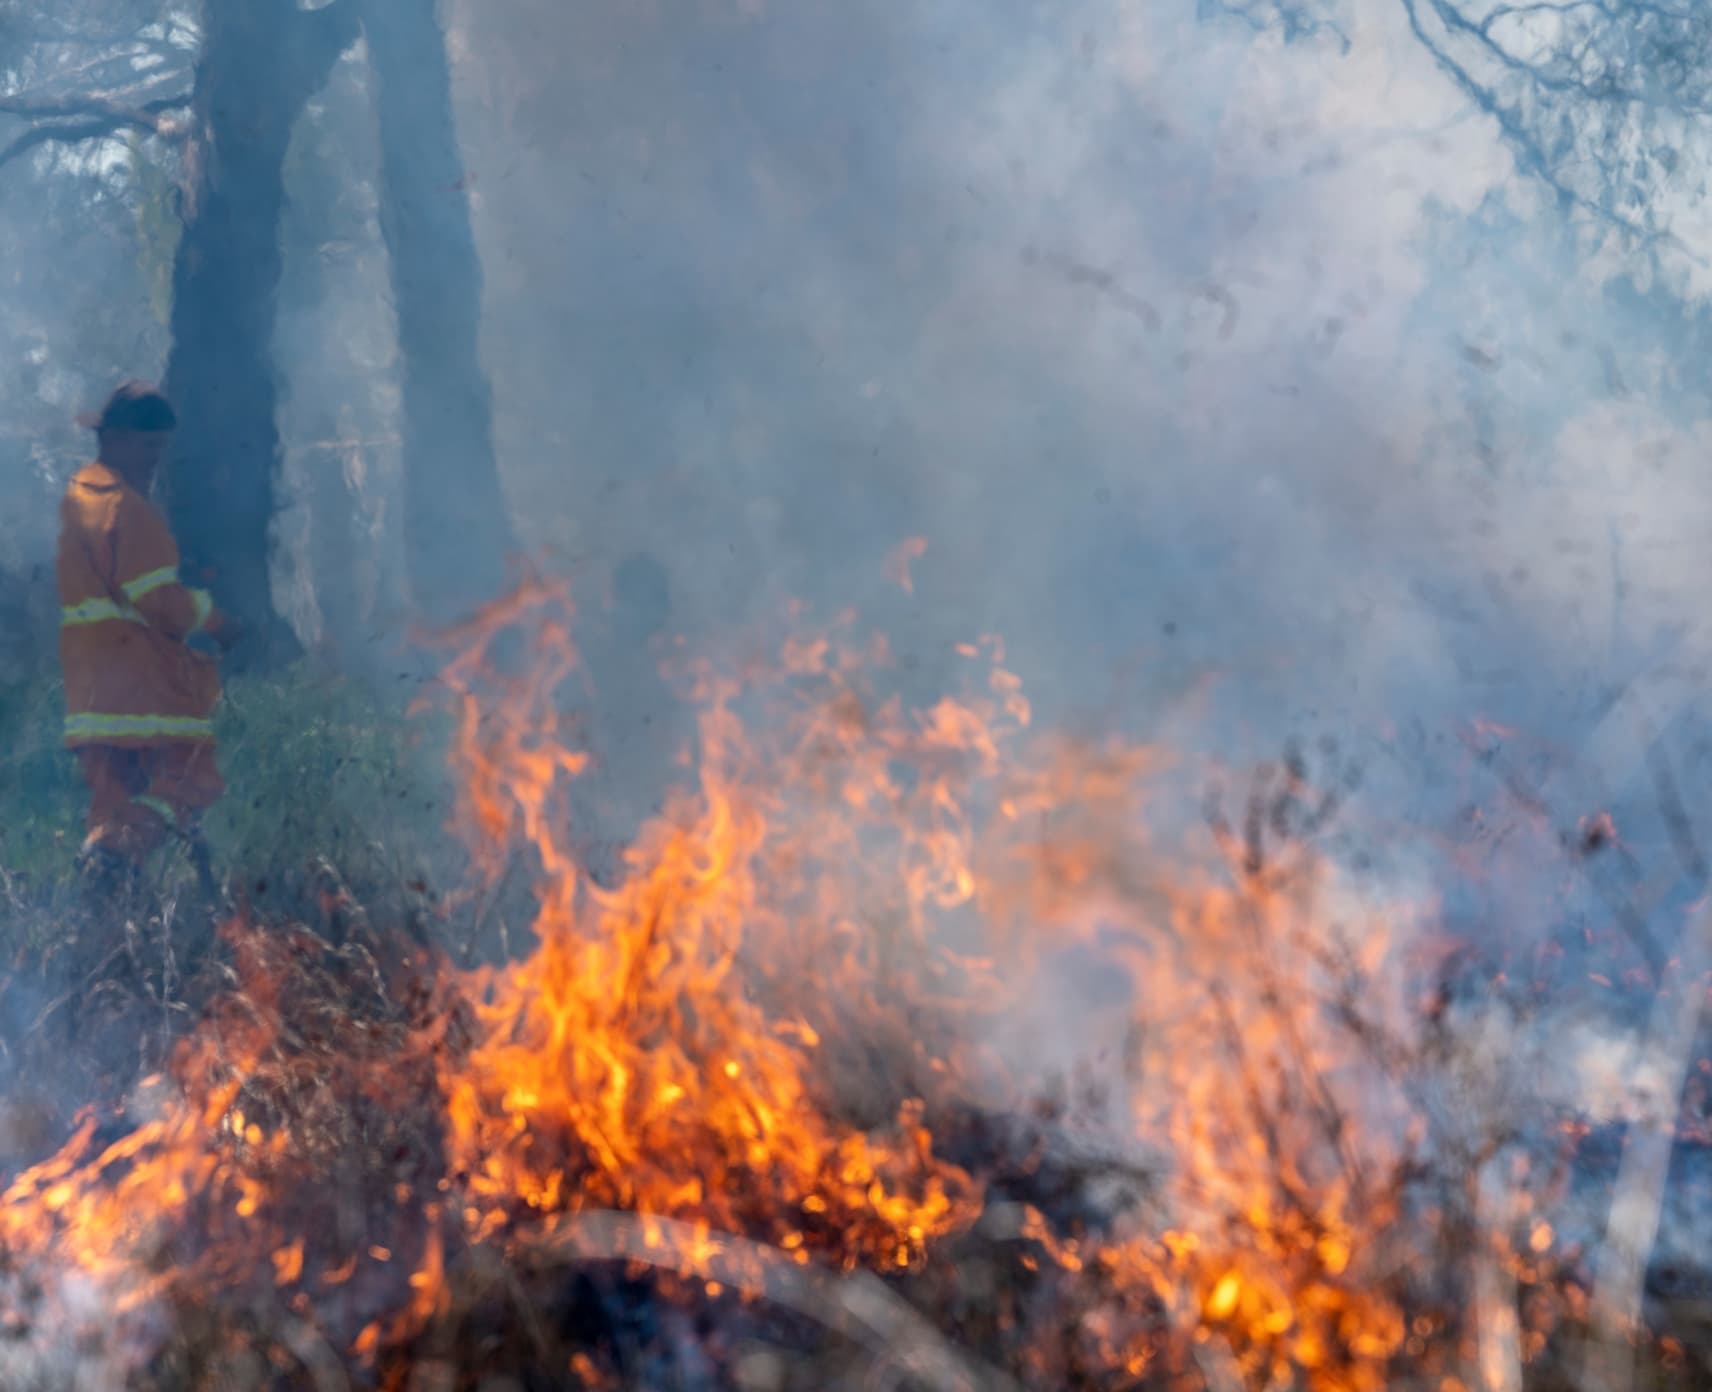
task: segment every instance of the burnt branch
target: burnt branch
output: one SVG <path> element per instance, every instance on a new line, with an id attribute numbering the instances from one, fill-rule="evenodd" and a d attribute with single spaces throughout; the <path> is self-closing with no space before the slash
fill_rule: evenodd
<path id="1" fill-rule="evenodd" d="M 584 1262 L 623 1261 L 705 1277 L 710 1274 L 735 1290 L 800 1313 L 861 1346 L 891 1371 L 907 1371 L 913 1383 L 942 1392 L 972 1392 L 978 1388 L 1001 1392 L 1020 1392 L 1015 1383 L 999 1369 L 984 1365 L 949 1340 L 875 1277 L 863 1271 L 838 1276 L 797 1262 L 780 1250 L 727 1233 L 710 1234 L 705 1228 L 667 1218 L 643 1217 L 620 1211 L 592 1211 L 579 1214 L 540 1245 L 542 1254 Z"/>

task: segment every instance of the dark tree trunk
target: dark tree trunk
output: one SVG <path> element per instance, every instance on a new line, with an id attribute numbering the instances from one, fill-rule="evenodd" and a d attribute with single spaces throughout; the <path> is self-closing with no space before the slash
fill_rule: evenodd
<path id="1" fill-rule="evenodd" d="M 280 237 L 284 161 L 295 121 L 358 32 L 350 0 L 305 12 L 292 0 L 206 0 L 203 51 L 196 69 L 192 135 L 183 190 L 183 233 L 174 269 L 171 353 L 165 383 L 181 419 L 167 480 L 168 505 L 189 576 L 210 583 L 220 606 L 244 621 L 252 640 L 238 651 L 257 663 L 276 663 L 296 654 L 296 640 L 274 606 L 268 578 L 280 450 L 276 420 L 277 388 L 273 351 L 276 299 L 282 264 Z"/>
<path id="2" fill-rule="evenodd" d="M 494 453 L 490 388 L 478 355 L 482 282 L 453 111 L 450 68 L 435 0 L 360 0 L 373 77 L 381 150 L 380 225 L 389 254 L 402 366 L 403 420 L 403 521 L 407 568 L 415 600 L 427 619 L 440 624 L 458 618 L 502 589 L 515 543 Z"/>

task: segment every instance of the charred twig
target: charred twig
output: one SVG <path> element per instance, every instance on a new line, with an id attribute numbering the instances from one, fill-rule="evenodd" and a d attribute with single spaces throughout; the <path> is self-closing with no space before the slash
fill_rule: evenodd
<path id="1" fill-rule="evenodd" d="M 1310 1195 L 1304 1193 L 1290 1167 L 1284 1164 L 1286 1151 L 1277 1119 L 1264 1096 L 1245 1042 L 1244 1033 L 1228 994 L 1216 981 L 1209 988 L 1227 1048 L 1237 1065 L 1250 1111 L 1276 1165 L 1277 1181 L 1281 1192 L 1288 1200 L 1300 1219 L 1311 1227 L 1316 1224 L 1316 1211 Z"/>
<path id="2" fill-rule="evenodd" d="M 873 1276 L 861 1272 L 838 1276 L 815 1267 L 799 1265 L 790 1255 L 763 1244 L 679 1221 L 614 1211 L 580 1214 L 537 1247 L 584 1261 L 624 1261 L 710 1280 L 808 1316 L 866 1348 L 870 1353 L 908 1371 L 914 1379 L 943 1392 L 1021 1392 L 1004 1372 L 975 1362 Z"/>
<path id="3" fill-rule="evenodd" d="M 1242 879 L 1243 901 L 1240 915 L 1258 978 L 1261 1005 L 1276 1018 L 1295 1065 L 1296 1074 L 1336 1156 L 1359 1193 L 1365 1186 L 1364 1168 L 1352 1146 L 1348 1121 L 1311 1055 L 1286 996 L 1262 921 L 1262 905 L 1288 887 L 1300 866 L 1279 865 L 1275 847 L 1295 843 L 1306 850 L 1311 838 L 1325 832 L 1340 811 L 1345 790 L 1354 786 L 1353 770 L 1339 783 L 1316 789 L 1300 748 L 1293 743 L 1286 748 L 1280 770 L 1263 766 L 1250 790 L 1240 842 L 1216 801 L 1209 799 L 1207 816 L 1216 839 Z M 1213 994 L 1231 1049 L 1240 1053 L 1246 1046 L 1229 1000 L 1216 985 Z M 1258 1113 L 1264 1107 L 1247 1058 L 1242 1061 L 1252 1105 Z M 1268 1142 L 1276 1148 L 1276 1123 L 1265 1117 Z M 1324 964 L 1324 956 L 1310 950 L 1308 955 Z"/>
<path id="4" fill-rule="evenodd" d="M 1350 1127 L 1343 1111 L 1327 1085 L 1321 1069 L 1315 1064 L 1294 1012 L 1289 1008 L 1265 933 L 1261 929 L 1259 908 L 1253 899 L 1246 901 L 1241 916 L 1250 933 L 1250 944 L 1260 977 L 1260 1003 L 1280 1021 L 1280 1028 L 1293 1057 L 1297 1074 L 1309 1094 L 1309 1103 L 1326 1133 L 1327 1139 L 1358 1194 L 1365 1190 L 1364 1167 L 1350 1143 Z"/>

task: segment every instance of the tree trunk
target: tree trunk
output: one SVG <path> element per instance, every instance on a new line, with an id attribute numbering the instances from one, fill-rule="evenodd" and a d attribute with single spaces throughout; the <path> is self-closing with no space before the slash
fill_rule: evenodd
<path id="1" fill-rule="evenodd" d="M 279 230 L 284 197 L 283 166 L 294 122 L 357 34 L 350 0 L 313 11 L 301 11 L 293 0 L 206 0 L 203 51 L 198 61 L 182 203 L 183 233 L 174 267 L 172 337 L 166 386 L 181 419 L 166 482 L 170 513 L 192 583 L 208 583 L 221 606 L 245 623 L 252 640 L 236 653 L 254 664 L 275 664 L 296 654 L 297 640 L 274 606 L 270 583 L 270 549 L 280 451 L 276 418 L 277 390 L 273 348 L 276 298 L 282 263 Z"/>
<path id="2" fill-rule="evenodd" d="M 372 71 L 381 148 L 380 225 L 388 251 L 402 365 L 403 521 L 407 568 L 415 600 L 429 622 L 449 623 L 501 591 L 515 543 L 494 452 L 490 387 L 478 357 L 482 282 L 452 104 L 450 67 L 435 0 L 360 0 Z"/>

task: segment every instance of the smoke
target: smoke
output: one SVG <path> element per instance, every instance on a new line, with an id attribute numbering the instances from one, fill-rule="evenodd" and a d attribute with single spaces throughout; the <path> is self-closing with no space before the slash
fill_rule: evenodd
<path id="1" fill-rule="evenodd" d="M 1699 711 L 1679 675 L 1703 659 L 1692 540 L 1706 489 L 1691 471 L 1704 418 L 1664 345 L 1692 331 L 1696 308 L 1620 284 L 1578 258 L 1569 230 L 1388 6 L 1296 44 L 1250 26 L 1095 0 L 1054 7 L 739 6 L 672 21 L 644 9 L 577 11 L 516 1 L 455 12 L 461 115 L 489 284 L 488 343 L 507 481 L 526 538 L 596 592 L 620 555 L 649 550 L 671 571 L 675 628 L 712 644 L 773 618 L 785 596 L 865 607 L 928 690 L 947 677 L 950 644 L 995 631 L 1047 724 L 1114 725 L 1237 765 L 1330 733 L 1364 762 L 1372 825 L 1462 838 L 1467 810 L 1517 826 L 1503 873 L 1455 910 L 1483 930 L 1532 901 L 1504 933 L 1537 934 L 1561 911 L 1562 849 L 1517 799 L 1532 788 L 1565 826 L 1606 811 L 1649 869 L 1674 855 L 1643 754 L 1654 738 L 1686 769 Z M 907 597 L 886 581 L 883 557 L 915 534 L 928 540 Z M 1471 728 L 1517 732 L 1483 745 Z"/>
<path id="2" fill-rule="evenodd" d="M 1089 0 L 1054 5 L 710 4 L 668 16 L 660 7 L 500 0 L 448 7 L 459 122 L 486 283 L 483 343 L 513 519 L 534 556 L 570 576 L 611 652 L 626 647 L 609 599 L 620 562 L 644 554 L 666 569 L 669 630 L 716 649 L 776 632 L 785 600 L 863 608 L 923 695 L 951 678 L 955 643 L 996 632 L 1047 726 L 1112 727 L 1235 767 L 1332 735 L 1367 773 L 1355 827 L 1406 898 L 1472 853 L 1482 870 L 1448 892 L 1447 915 L 1461 930 L 1524 942 L 1661 876 L 1648 931 L 1668 936 L 1689 894 L 1667 872 L 1704 813 L 1698 681 L 1707 653 L 1697 598 L 1706 505 L 1699 307 L 1581 261 L 1560 215 L 1515 168 L 1500 136 L 1416 45 L 1397 6 L 1372 6 L 1302 40 L 1184 10 Z M 298 628 L 315 641 L 334 616 L 359 615 L 357 643 L 381 644 L 400 627 L 396 367 L 373 193 L 378 154 L 357 52 L 298 131 L 278 342 L 291 514 L 282 520 L 280 586 Z M 6 353 L 29 368 L 7 390 L 9 413 L 0 567 L 24 574 L 51 554 L 51 496 L 80 445 L 58 422 L 121 372 L 157 372 L 163 349 L 127 182 L 114 160 L 0 169 Z M 1616 830 L 1608 871 L 1567 867 L 1563 833 L 1607 812 Z M 96 208 L 73 272 L 37 194 Z M 676 748 L 689 722 L 662 706 L 623 738 Z M 927 539 L 907 594 L 887 575 L 886 556 L 913 536 Z M 608 683 L 619 708 L 646 682 L 628 669 Z M 1664 809 L 1657 767 L 1674 769 L 1681 816 Z"/>
<path id="3" fill-rule="evenodd" d="M 1579 257 L 1572 231 L 1411 36 L 1400 7 L 1372 5 L 1302 42 L 1173 7 L 1111 0 L 564 5 L 561 0 L 461 0 L 446 7 L 467 178 L 486 284 L 483 348 L 512 519 L 535 560 L 569 576 L 588 619 L 597 840 L 622 842 L 657 803 L 693 722 L 653 680 L 666 634 L 727 654 L 778 639 L 792 598 L 827 616 L 850 604 L 889 636 L 907 690 L 924 701 L 960 674 L 956 644 L 997 633 L 1043 727 L 1124 733 L 1178 752 L 1161 818 L 1195 824 L 1208 781 L 1240 801 L 1249 766 L 1295 742 L 1364 776 L 1338 832 L 1328 918 L 1389 917 L 1406 952 L 1422 919 L 1505 964 L 1552 938 L 1625 932 L 1663 962 L 1700 887 L 1694 861 L 1708 815 L 1701 590 L 1712 501 L 1701 465 L 1712 437 L 1694 362 L 1707 356 L 1702 308 Z M 286 464 L 276 590 L 309 645 L 368 670 L 403 628 L 400 488 L 396 338 L 374 192 L 379 158 L 360 52 L 349 56 L 296 133 L 277 340 Z M 160 373 L 165 327 L 150 302 L 163 248 L 133 210 L 138 176 L 117 156 L 0 167 L 0 351 L 21 368 L 0 389 L 0 587 L 51 562 L 54 495 L 83 447 L 68 421 L 120 375 Z M 1469 1026 L 1502 1094 L 1552 1070 L 1550 1103 L 1620 1121 L 1650 1068 L 1610 986 L 1584 984 L 1514 1028 L 1496 1012 Z M 1136 1012 L 1108 963 L 1071 950 L 1048 961 L 994 1045 L 1021 1074 L 1118 1073 Z M 905 590 L 886 561 L 912 537 L 926 540 Z M 640 604 L 622 593 L 637 562 L 662 580 Z M 1395 1099 L 1361 1093 L 1356 1106 L 1390 1124 Z M 461 536 L 434 539 L 456 567 Z"/>
<path id="4" fill-rule="evenodd" d="M 840 19 L 758 11 L 744 23 L 610 35 L 563 32 L 549 47 L 573 66 L 530 87 L 528 67 L 499 9 L 466 20 L 466 61 L 496 84 L 523 67 L 524 114 L 501 124 L 475 100 L 465 117 L 495 310 L 488 351 L 505 419 L 508 478 L 534 542 L 594 567 L 636 546 L 670 553 L 692 630 L 727 630 L 793 592 L 830 604 L 881 597 L 883 557 L 908 534 L 929 539 L 916 579 L 925 639 L 1001 631 L 1054 707 L 1105 694 L 1117 664 L 1135 663 L 1154 693 L 1179 689 L 1210 670 L 1251 686 L 1248 714 L 1286 698 L 1283 720 L 1387 709 L 1464 641 L 1418 586 L 1436 577 L 1474 461 L 1431 457 L 1445 378 L 1469 375 L 1451 324 L 1413 322 L 1435 268 L 1423 243 L 1453 210 L 1471 212 L 1508 177 L 1504 154 L 1394 33 L 1376 34 L 1349 56 L 1257 45 L 1250 35 L 1088 2 L 1032 25 L 1012 6 L 920 21 L 862 6 Z M 633 89 L 628 106 L 604 106 L 619 80 Z"/>

